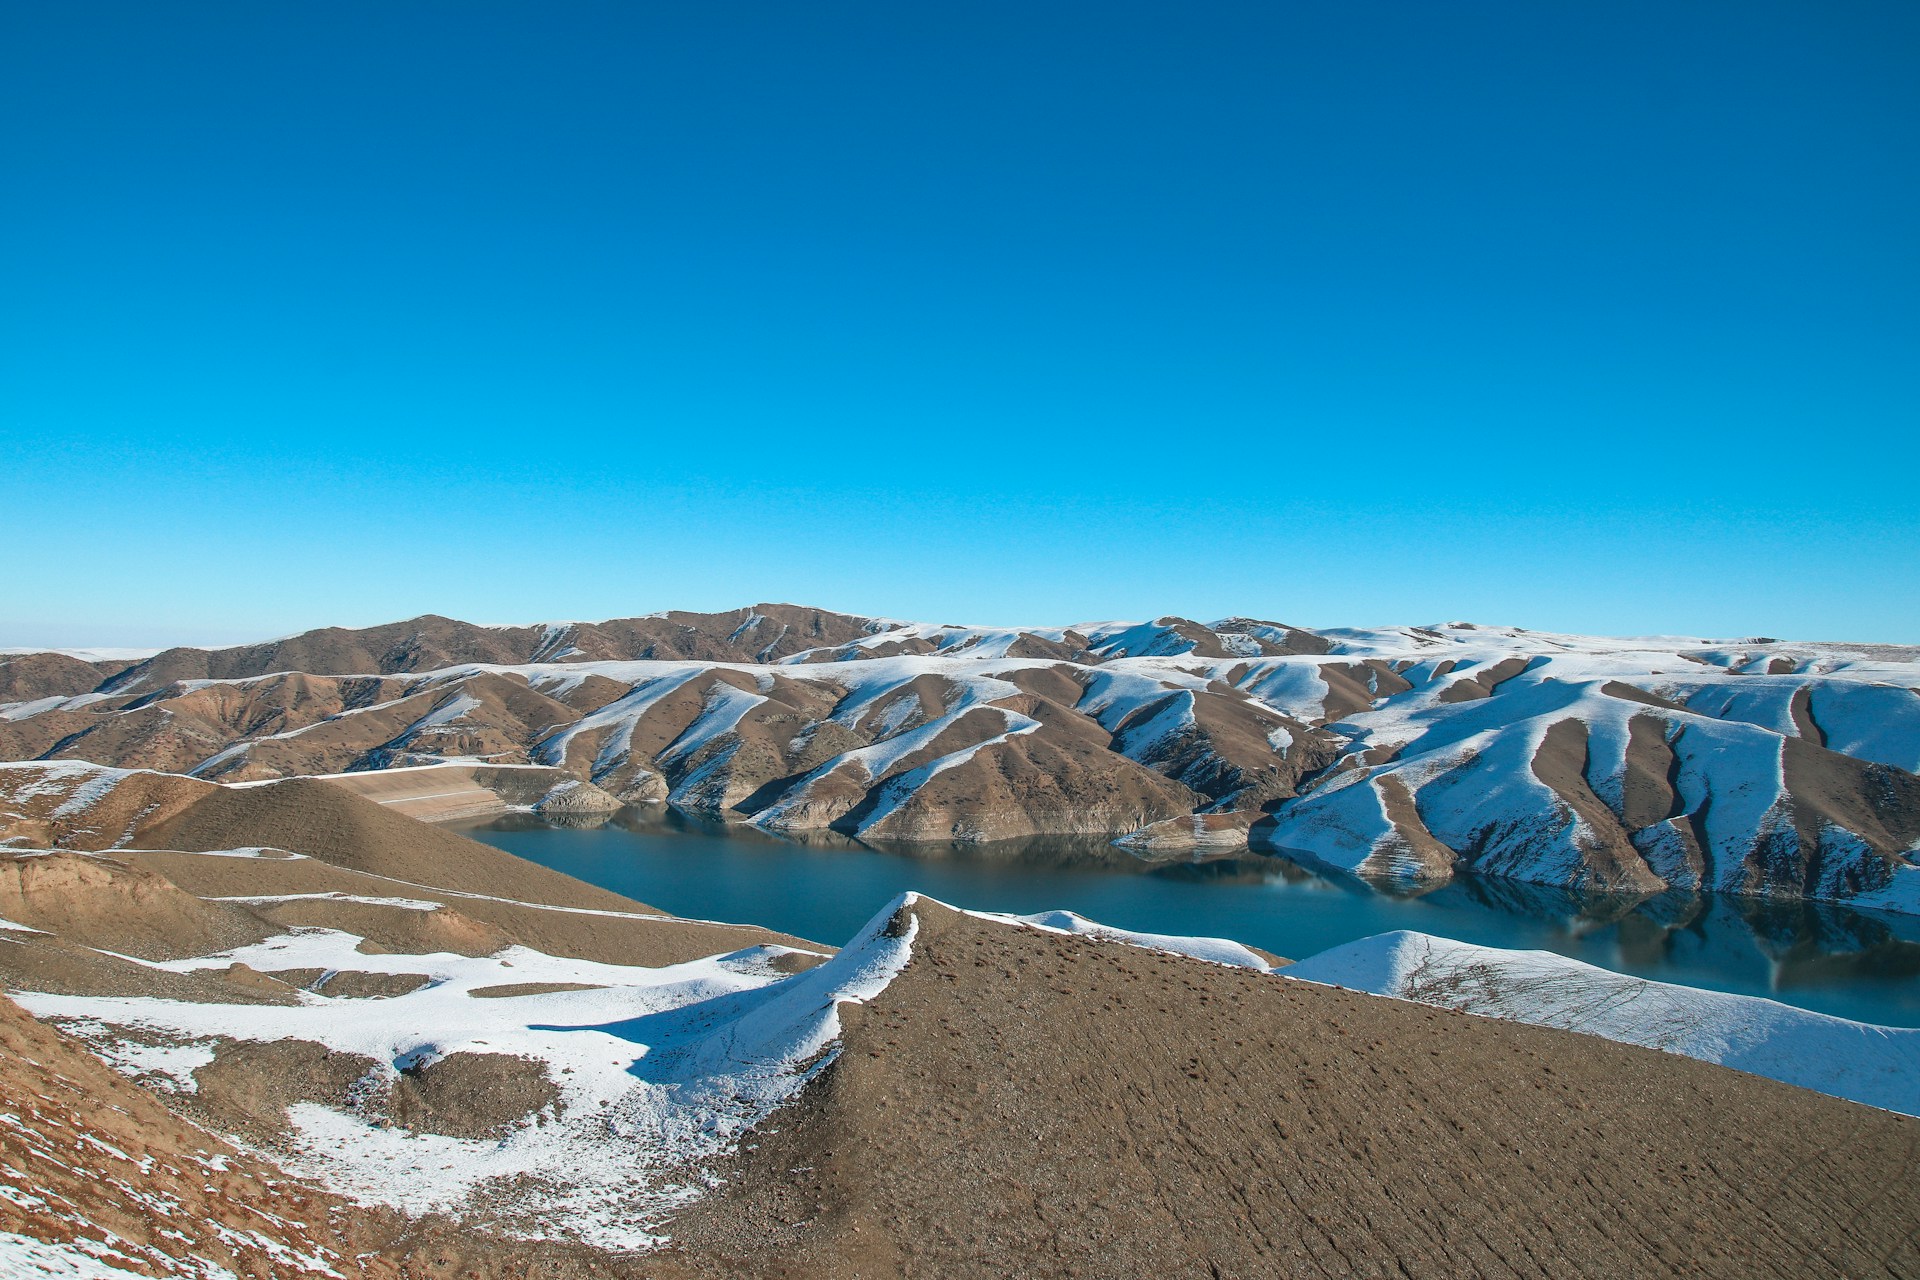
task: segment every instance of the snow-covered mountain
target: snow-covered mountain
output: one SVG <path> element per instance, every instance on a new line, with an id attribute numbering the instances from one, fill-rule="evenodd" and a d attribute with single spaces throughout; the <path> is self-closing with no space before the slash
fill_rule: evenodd
<path id="1" fill-rule="evenodd" d="M 764 604 L 720 615 L 669 614 L 612 622 L 487 628 L 434 617 L 359 631 L 329 630 L 232 650 L 169 650 L 141 660 L 30 653 L 0 659 L 0 758 L 84 760 L 234 782 L 445 763 L 550 766 L 625 803 L 666 803 L 790 832 L 829 827 L 868 840 L 989 840 L 1048 833 L 1106 833 L 1142 855 L 1252 845 L 1373 878 L 1431 885 L 1463 868 L 1537 883 L 1634 893 L 1673 887 L 1834 900 L 1920 911 L 1920 649 L 1831 643 L 1572 636 L 1456 623 L 1423 627 L 1315 630 L 1242 618 L 1002 628 L 906 623 Z"/>
<path id="2" fill-rule="evenodd" d="M 1766 999 L 1655 982 L 1598 968 L 1551 952 L 1487 948 L 1408 930 L 1358 940 L 1312 956 L 1284 970 L 1288 977 L 1493 1017 L 1572 1031 L 1712 1062 L 1893 1111 L 1920 1115 L 1920 1030 L 1866 1024 L 1808 1011 Z"/>

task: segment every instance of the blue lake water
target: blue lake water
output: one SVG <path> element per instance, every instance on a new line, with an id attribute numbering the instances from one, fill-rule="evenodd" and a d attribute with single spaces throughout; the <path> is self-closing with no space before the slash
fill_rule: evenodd
<path id="1" fill-rule="evenodd" d="M 1323 876 L 1282 858 L 1250 853 L 1225 861 L 1152 866 L 1096 842 L 1057 838 L 997 846 L 919 845 L 877 849 L 827 835 L 801 842 L 676 814 L 644 815 L 630 810 L 599 827 L 557 826 L 521 814 L 462 828 L 471 837 L 678 915 L 750 923 L 830 944 L 842 943 L 891 897 L 910 888 L 960 907 L 1026 914 L 1061 907 L 1124 929 L 1227 937 L 1293 958 L 1383 931 L 1413 929 L 1489 946 L 1545 949 L 1646 978 L 1755 995 L 1866 1022 L 1920 1027 L 1920 918 L 1835 907 L 1672 892 L 1652 897 L 1584 897 L 1510 881 L 1465 876 L 1424 895 L 1392 895 L 1352 879 Z"/>

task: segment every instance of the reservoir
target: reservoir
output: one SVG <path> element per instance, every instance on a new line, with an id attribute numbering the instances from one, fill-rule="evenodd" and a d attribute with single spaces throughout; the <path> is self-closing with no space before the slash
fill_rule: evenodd
<path id="1" fill-rule="evenodd" d="M 1426 893 L 1389 893 L 1352 878 L 1320 874 L 1286 858 L 1246 852 L 1206 862 L 1146 863 L 1096 839 L 1048 838 L 998 845 L 924 844 L 876 849 L 827 832 L 798 841 L 676 813 L 628 809 L 601 826 L 561 826 L 521 813 L 461 828 L 465 835 L 677 915 L 754 924 L 832 945 L 844 942 L 894 895 L 912 889 L 958 907 L 1025 914 L 1060 908 L 1127 930 L 1231 938 L 1293 959 L 1387 930 L 1410 929 L 1492 947 L 1551 950 L 1601 967 L 1656 980 L 1753 995 L 1865 1022 L 1920 1027 L 1920 918 L 1805 902 L 1780 902 L 1673 891 L 1650 897 L 1584 896 L 1509 880 L 1464 876 Z"/>

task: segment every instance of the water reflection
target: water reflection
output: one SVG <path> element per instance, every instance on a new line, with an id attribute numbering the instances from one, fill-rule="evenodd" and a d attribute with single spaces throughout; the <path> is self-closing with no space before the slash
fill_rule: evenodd
<path id="1" fill-rule="evenodd" d="M 1868 912 L 1829 902 L 1776 900 L 1709 894 L 1675 888 L 1645 893 L 1591 892 L 1465 873 L 1440 886 L 1409 885 L 1401 881 L 1370 881 L 1326 869 L 1313 870 L 1275 854 L 1297 876 L 1315 876 L 1358 893 L 1420 900 L 1434 907 L 1475 910 L 1534 920 L 1555 929 L 1567 945 L 1552 948 L 1627 970 L 1738 964 L 1766 972 L 1770 990 L 1865 980 L 1905 980 L 1920 975 L 1920 918 L 1893 913 Z M 1601 961 L 1588 952 L 1610 951 L 1612 957 Z"/>
<path id="2" fill-rule="evenodd" d="M 590 811 L 574 813 L 560 812 L 541 815 L 514 815 L 528 817 L 540 825 L 566 829 L 590 830 L 605 826 L 616 819 L 617 812 Z"/>
<path id="3" fill-rule="evenodd" d="M 1670 890 L 1654 894 L 1593 894 L 1469 874 L 1426 890 L 1376 885 L 1277 854 L 1239 850 L 1229 857 L 1147 863 L 1097 837 L 1057 837 L 979 844 L 870 845 L 833 831 L 779 835 L 674 811 L 626 810 L 585 823 L 514 814 L 469 830 L 469 835 L 679 914 L 749 921 L 830 943 L 845 939 L 890 896 L 910 887 L 965 907 L 1026 912 L 1065 907 L 1125 928 L 1225 936 L 1296 958 L 1364 935 L 1413 928 L 1490 946 L 1549 949 L 1625 973 L 1775 998 L 1864 1021 L 1920 1026 L 1920 918 L 1812 902 L 1779 902 Z"/>
<path id="4" fill-rule="evenodd" d="M 1264 884 L 1276 881 L 1293 884 L 1321 883 L 1330 888 L 1335 887 L 1332 881 L 1282 857 L 1255 855 L 1248 857 L 1224 857 L 1201 861 L 1159 864 L 1147 868 L 1144 874 L 1166 881 L 1196 884 Z"/>

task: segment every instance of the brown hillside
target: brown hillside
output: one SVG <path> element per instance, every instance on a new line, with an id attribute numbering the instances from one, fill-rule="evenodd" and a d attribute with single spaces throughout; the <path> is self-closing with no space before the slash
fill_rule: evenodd
<path id="1" fill-rule="evenodd" d="M 291 1262 L 293 1254 L 306 1255 L 338 1275 L 397 1276 L 393 1262 L 356 1258 L 369 1227 L 390 1236 L 398 1224 L 392 1215 L 355 1209 L 341 1199 L 288 1180 L 284 1174 L 183 1120 L 61 1035 L 0 996 L 0 1108 L 15 1121 L 0 1128 L 0 1230 L 58 1243 L 89 1241 L 110 1264 L 135 1275 L 203 1276 L 187 1257 L 203 1258 L 250 1280 L 273 1280 L 319 1273 Z"/>
<path id="2" fill-rule="evenodd" d="M 264 845 L 305 854 L 346 868 L 442 888 L 555 905 L 625 911 L 648 910 L 632 901 L 477 843 L 448 830 L 417 822 L 325 781 L 292 779 L 242 788 L 209 788 L 207 795 L 170 820 L 138 832 L 138 846 L 193 851 Z"/>
<path id="3" fill-rule="evenodd" d="M 126 661 L 91 662 L 58 653 L 0 654 L 0 702 L 24 702 L 50 697 L 71 697 L 92 691 L 105 681 L 133 664 Z"/>
<path id="4" fill-rule="evenodd" d="M 574 660 L 688 659 L 743 662 L 772 661 L 813 648 L 842 644 L 867 633 L 871 620 L 803 606 L 764 604 L 716 614 L 672 612 L 657 616 L 565 625 L 556 633 L 543 626 L 490 627 L 432 615 L 361 629 L 325 628 L 274 641 L 221 649 L 173 648 L 125 668 L 113 678 L 113 687 L 151 689 L 179 680 L 210 679 L 228 680 L 294 671 L 317 675 L 363 675 L 420 672 L 473 663 L 506 665 L 554 659 L 556 653 L 572 649 Z M 47 677 L 36 677 L 33 688 L 48 687 Z M 106 677 L 98 674 L 86 688 L 91 689 Z M 82 677 L 69 673 L 66 683 Z"/>
<path id="5" fill-rule="evenodd" d="M 923 903 L 913 962 L 875 1001 L 845 1012 L 846 1051 L 760 1143 L 735 1161 L 727 1189 L 678 1220 L 675 1262 L 691 1275 L 980 1277 L 1563 1276 L 1887 1277 L 1920 1274 L 1920 1210 L 1904 1191 L 1920 1149 L 1920 1123 L 1691 1060 L 1560 1032 L 1487 1020 L 1084 940 L 990 924 Z"/>
<path id="6" fill-rule="evenodd" d="M 324 865 L 269 860 L 195 859 L 185 854 L 122 854 L 180 880 L 194 893 L 257 894 L 338 892 L 439 901 L 482 927 L 471 946 L 490 930 L 551 953 L 626 964 L 669 964 L 766 943 L 818 948 L 816 944 L 758 928 L 672 919 L 634 921 L 596 911 L 662 916 L 656 909 L 529 862 L 448 830 L 406 817 L 325 781 L 295 779 L 244 788 L 207 788 L 208 795 L 177 818 L 140 833 L 137 843 L 152 849 L 195 851 L 262 845 L 304 854 Z M 346 906 L 303 907 L 300 922 L 333 923 L 345 919 Z M 411 911 L 388 909 L 400 930 L 418 926 Z"/>

